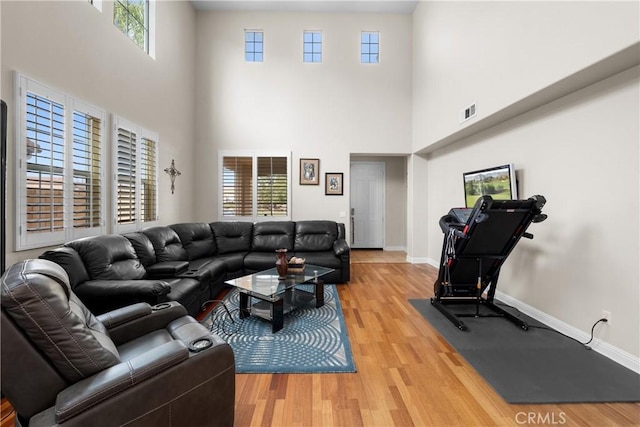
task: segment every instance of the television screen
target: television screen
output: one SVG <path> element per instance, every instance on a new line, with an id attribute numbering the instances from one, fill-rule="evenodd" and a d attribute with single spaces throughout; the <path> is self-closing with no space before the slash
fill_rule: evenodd
<path id="1" fill-rule="evenodd" d="M 465 207 L 472 208 L 479 197 L 483 195 L 488 195 L 497 200 L 502 200 L 517 199 L 517 188 L 515 170 L 512 164 L 499 166 L 470 172 L 463 173 L 465 200 Z"/>

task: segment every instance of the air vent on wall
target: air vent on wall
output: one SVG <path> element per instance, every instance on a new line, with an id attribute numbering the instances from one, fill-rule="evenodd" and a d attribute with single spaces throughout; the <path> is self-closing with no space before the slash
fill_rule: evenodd
<path id="1" fill-rule="evenodd" d="M 476 116 L 476 103 L 474 102 L 469 106 L 461 111 L 460 116 L 460 123 L 462 123 Z"/>

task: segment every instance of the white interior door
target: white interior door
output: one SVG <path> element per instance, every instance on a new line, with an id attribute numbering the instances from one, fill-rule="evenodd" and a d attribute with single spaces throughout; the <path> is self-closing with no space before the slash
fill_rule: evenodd
<path id="1" fill-rule="evenodd" d="M 350 184 L 351 224 L 351 247 L 356 248 L 384 248 L 384 218 L 385 196 L 384 192 L 385 172 L 385 162 L 352 162 L 350 169 L 351 180 Z"/>

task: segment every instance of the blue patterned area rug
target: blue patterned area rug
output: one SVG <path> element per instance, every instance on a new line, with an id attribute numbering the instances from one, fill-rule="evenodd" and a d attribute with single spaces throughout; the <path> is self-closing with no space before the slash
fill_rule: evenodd
<path id="1" fill-rule="evenodd" d="M 239 294 L 236 289 L 229 292 L 223 301 L 229 312 L 219 303 L 201 323 L 228 342 L 234 350 L 237 373 L 350 373 L 356 371 L 339 298 L 335 285 L 325 285 L 325 304 L 317 309 L 313 303 L 302 306 L 285 315 L 283 329 L 273 334 L 271 322 L 252 316 L 243 319 L 239 319 Z"/>

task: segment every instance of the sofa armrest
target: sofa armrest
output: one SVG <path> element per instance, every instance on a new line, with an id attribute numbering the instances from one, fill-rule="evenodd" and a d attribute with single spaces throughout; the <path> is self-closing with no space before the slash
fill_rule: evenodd
<path id="1" fill-rule="evenodd" d="M 99 321 L 108 329 L 110 329 L 133 320 L 149 315 L 152 311 L 151 306 L 147 303 L 137 303 L 96 316 Z"/>
<path id="2" fill-rule="evenodd" d="M 164 328 L 178 318 L 187 316 L 187 310 L 178 302 L 172 301 L 162 303 L 149 307 L 148 304 L 137 304 L 121 309 L 125 310 L 131 307 L 140 315 L 134 315 L 134 312 L 128 319 L 118 323 L 109 325 L 105 323 L 111 339 L 117 346 L 125 343 L 156 330 Z M 140 311 L 134 308 L 139 305 L 144 305 L 148 307 L 145 315 Z M 116 311 L 116 316 L 120 317 L 117 313 L 120 310 L 111 311 L 100 316 L 110 315 Z M 97 318 L 101 321 L 101 316 Z"/>
<path id="3" fill-rule="evenodd" d="M 97 315 L 123 307 L 142 302 L 154 305 L 168 300 L 167 295 L 171 292 L 171 288 L 170 284 L 162 280 L 157 279 L 155 280 L 91 280 L 79 284 L 74 288 L 74 292 L 84 303 L 91 312 Z"/>
<path id="4" fill-rule="evenodd" d="M 56 417 L 59 424 L 83 412 L 101 402 L 108 399 L 141 382 L 161 373 L 171 367 L 188 359 L 189 351 L 185 345 L 178 341 L 172 341 L 159 346 L 152 350 L 103 371 L 91 377 L 87 378 L 72 385 L 58 394 L 56 402 Z"/>
<path id="5" fill-rule="evenodd" d="M 162 280 L 90 280 L 76 286 L 74 291 L 79 297 L 99 298 L 128 297 L 135 297 L 145 301 L 150 300 L 154 300 L 161 296 L 171 293 L 171 286 L 166 282 Z"/>
<path id="6" fill-rule="evenodd" d="M 177 275 L 184 272 L 188 270 L 189 266 L 189 261 L 165 261 L 150 265 L 146 267 L 146 271 L 149 278 L 162 278 L 177 277 Z"/>
<path id="7" fill-rule="evenodd" d="M 334 243 L 333 245 L 333 249 L 336 256 L 341 256 L 349 253 L 350 252 L 350 248 L 346 240 L 342 239 L 337 239 Z"/>

